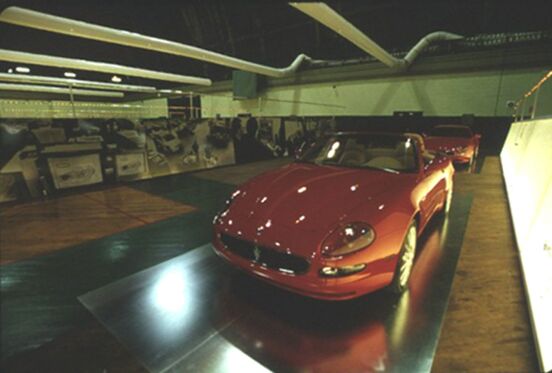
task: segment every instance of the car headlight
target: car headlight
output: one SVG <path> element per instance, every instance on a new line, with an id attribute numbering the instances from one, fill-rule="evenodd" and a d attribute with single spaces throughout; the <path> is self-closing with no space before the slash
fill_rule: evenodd
<path id="1" fill-rule="evenodd" d="M 363 249 L 370 245 L 375 239 L 375 232 L 368 224 L 360 222 L 354 222 L 340 227 L 332 232 L 324 241 L 322 247 L 322 255 L 326 257 L 336 257 L 352 253 Z"/>

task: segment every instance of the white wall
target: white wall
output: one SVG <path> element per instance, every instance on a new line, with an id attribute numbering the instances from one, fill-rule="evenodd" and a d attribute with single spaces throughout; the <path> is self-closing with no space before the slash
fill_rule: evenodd
<path id="1" fill-rule="evenodd" d="M 515 233 L 519 250 L 536 342 L 543 371 L 547 372 L 552 370 L 552 118 L 513 123 L 501 154 L 501 160 Z"/>
<path id="2" fill-rule="evenodd" d="M 91 102 L 75 102 L 74 112 L 70 101 L 23 100 L 2 99 L 0 102 L 0 118 L 39 118 L 43 119 L 64 118 L 127 118 L 131 119 L 168 117 L 167 99 L 157 99 L 133 102 L 117 103 Z"/>
<path id="3" fill-rule="evenodd" d="M 528 85 L 538 82 L 542 77 L 543 69 L 520 69 L 516 70 L 500 70 L 459 73 L 404 76 L 306 85 L 293 85 L 268 89 L 258 98 L 250 100 L 232 100 L 232 92 L 222 92 L 214 94 L 202 94 L 202 117 L 214 117 L 218 114 L 225 117 L 231 117 L 241 113 L 250 113 L 255 116 L 287 116 L 291 115 L 306 116 L 375 116 L 392 115 L 394 111 L 423 111 L 425 116 L 459 116 L 463 114 L 474 114 L 480 116 L 508 116 L 513 113 L 506 106 L 507 100 L 516 100 L 526 92 Z M 552 89 L 540 95 L 539 102 L 552 101 Z"/>

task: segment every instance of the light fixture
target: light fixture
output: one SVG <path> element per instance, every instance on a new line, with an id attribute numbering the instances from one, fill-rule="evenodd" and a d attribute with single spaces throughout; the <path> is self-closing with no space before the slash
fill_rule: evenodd
<path id="1" fill-rule="evenodd" d="M 64 76 L 68 78 L 76 78 L 76 74 L 73 72 L 64 72 Z"/>
<path id="2" fill-rule="evenodd" d="M 111 81 L 115 83 L 121 83 L 122 81 L 122 80 L 119 76 L 115 75 L 113 77 L 112 75 Z"/>
<path id="3" fill-rule="evenodd" d="M 13 69 L 11 68 L 9 68 L 8 71 L 9 74 L 12 74 L 13 73 Z"/>
<path id="4" fill-rule="evenodd" d="M 149 86 L 129 85 L 108 83 L 102 82 L 71 79 L 30 75 L 0 73 L 0 81 L 3 81 L 19 83 L 28 83 L 61 86 L 70 86 L 75 87 L 97 89 L 147 93 L 154 93 L 157 91 L 155 87 Z"/>
<path id="5" fill-rule="evenodd" d="M 22 66 L 17 66 L 15 69 L 16 72 L 21 73 L 30 73 L 30 69 L 28 67 Z"/>
<path id="6" fill-rule="evenodd" d="M 63 94 L 71 94 L 77 96 L 93 96 L 102 97 L 123 98 L 124 96 L 123 92 L 105 91 L 99 91 L 80 89 L 76 89 L 56 87 L 33 85 L 22 84 L 0 83 L 0 90 L 5 91 L 11 91 L 34 92 L 42 93 Z"/>
<path id="7" fill-rule="evenodd" d="M 251 62 L 193 46 L 131 32 L 98 25 L 30 10 L 18 7 L 12 6 L 5 9 L 0 15 L 0 21 L 12 24 L 53 32 L 127 46 L 145 49 L 175 55 L 191 58 L 273 77 L 283 77 L 295 72 L 304 60 L 311 60 L 308 56 L 301 54 L 286 68 L 276 68 Z"/>
<path id="8" fill-rule="evenodd" d="M 160 93 L 171 94 L 182 95 L 185 93 L 181 90 L 164 89 L 160 89 L 159 91 Z"/>
<path id="9" fill-rule="evenodd" d="M 140 68 L 131 67 L 115 64 L 77 59 L 37 54 L 1 49 L 0 50 L 0 60 L 11 62 L 34 64 L 38 65 L 81 70 L 94 71 L 120 75 L 133 76 L 150 79 L 168 81 L 187 84 L 210 86 L 212 83 L 210 79 L 176 74 L 149 70 Z"/>

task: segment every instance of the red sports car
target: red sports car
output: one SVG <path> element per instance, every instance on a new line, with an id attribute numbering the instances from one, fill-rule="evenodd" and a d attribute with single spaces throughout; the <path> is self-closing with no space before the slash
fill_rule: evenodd
<path id="1" fill-rule="evenodd" d="M 431 130 L 429 134 L 425 139 L 425 143 L 428 150 L 436 152 L 440 152 L 444 153 L 452 159 L 454 163 L 461 164 L 472 164 L 478 153 L 481 134 L 474 134 L 468 126 L 460 125 L 438 125 Z"/>
<path id="2" fill-rule="evenodd" d="M 215 217 L 213 246 L 217 254 L 243 270 L 278 286 L 309 297 L 330 300 L 343 300 L 357 297 L 387 286 L 396 292 L 403 292 L 408 286 L 408 281 L 413 266 L 417 239 L 432 216 L 438 211 L 448 211 L 452 195 L 454 169 L 448 157 L 428 157 L 422 153 L 419 139 L 413 136 L 394 134 L 339 133 L 316 144 L 308 150 L 294 163 L 256 177 L 238 188 L 227 202 L 227 207 Z"/>

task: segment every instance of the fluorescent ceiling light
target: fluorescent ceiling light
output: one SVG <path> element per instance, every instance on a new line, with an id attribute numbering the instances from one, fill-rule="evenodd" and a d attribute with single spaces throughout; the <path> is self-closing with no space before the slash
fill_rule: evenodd
<path id="1" fill-rule="evenodd" d="M 21 66 L 17 66 L 15 69 L 16 72 L 21 73 L 30 73 L 30 69 L 27 67 Z"/>
<path id="2" fill-rule="evenodd" d="M 237 69 L 275 77 L 282 77 L 294 73 L 304 60 L 309 60 L 308 56 L 301 54 L 287 68 L 276 68 L 251 62 L 189 45 L 143 35 L 136 33 L 97 25 L 12 6 L 5 9 L 0 15 L 0 21 L 17 25 L 74 36 L 160 52 L 196 59 Z"/>
<path id="3" fill-rule="evenodd" d="M 401 60 L 394 57 L 382 48 L 376 43 L 338 13 L 324 3 L 318 2 L 307 2 L 305 3 L 290 3 L 290 5 L 301 11 L 334 31 L 364 51 L 373 56 L 388 66 L 393 67 L 401 63 Z"/>
<path id="4" fill-rule="evenodd" d="M 106 97 L 121 98 L 125 96 L 122 92 L 106 91 L 99 91 L 79 89 L 64 88 L 56 87 L 44 86 L 32 85 L 20 84 L 0 83 L 0 90 L 7 91 L 39 92 L 40 93 L 67 94 L 72 94 L 76 96 L 89 96 Z"/>
<path id="5" fill-rule="evenodd" d="M 208 86 L 212 84 L 210 79 L 181 75 L 138 68 L 108 63 L 44 55 L 0 49 L 0 60 L 6 61 L 32 64 L 55 67 L 82 70 L 102 72 L 106 73 L 139 77 L 143 78 L 175 82 L 179 83 L 201 85 Z"/>
<path id="6" fill-rule="evenodd" d="M 182 95 L 185 93 L 181 90 L 163 89 L 159 90 L 160 93 L 175 94 Z"/>
<path id="7" fill-rule="evenodd" d="M 76 78 L 76 74 L 73 72 L 64 72 L 64 76 L 68 78 Z"/>
<path id="8" fill-rule="evenodd" d="M 149 86 L 129 85 L 108 83 L 102 82 L 90 81 L 52 77 L 48 77 L 31 75 L 25 75 L 4 73 L 0 73 L 0 81 L 14 82 L 19 83 L 25 83 L 42 84 L 60 86 L 68 86 L 93 89 L 110 90 L 147 93 L 156 93 L 157 91 L 155 87 Z"/>

